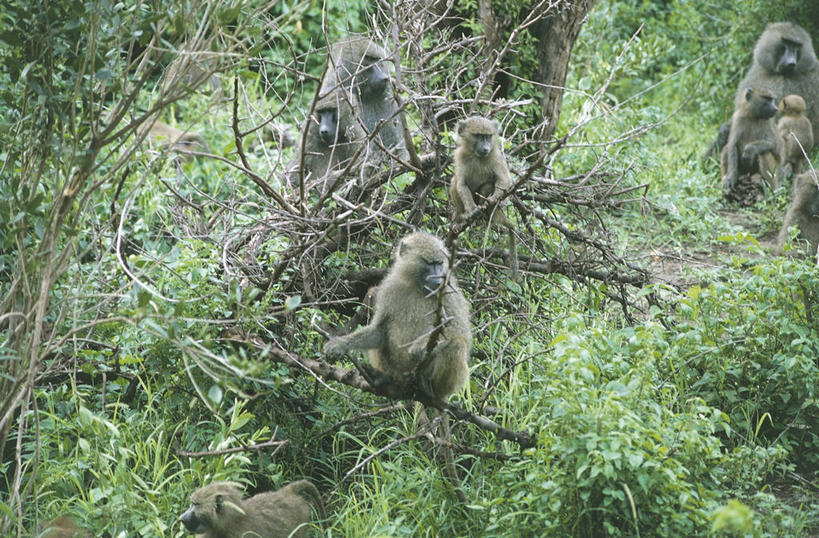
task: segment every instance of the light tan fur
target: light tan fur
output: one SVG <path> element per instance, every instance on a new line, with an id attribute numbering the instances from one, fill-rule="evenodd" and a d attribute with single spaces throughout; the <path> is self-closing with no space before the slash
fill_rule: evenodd
<path id="1" fill-rule="evenodd" d="M 312 508 L 316 508 L 320 518 L 324 517 L 320 495 L 314 485 L 306 480 L 298 480 L 276 491 L 261 493 L 244 500 L 238 484 L 231 482 L 217 482 L 198 489 L 191 495 L 191 506 L 180 518 L 188 530 L 204 538 L 248 538 L 252 537 L 281 538 L 292 536 L 296 538 L 305 538 L 311 535 L 309 524 Z"/>
<path id="2" fill-rule="evenodd" d="M 801 251 L 811 256 L 816 255 L 819 244 L 819 187 L 817 187 L 817 177 L 818 173 L 810 170 L 801 174 L 794 179 L 793 199 L 785 215 L 782 228 L 777 239 L 776 253 L 781 254 L 789 235 L 788 228 L 794 225 L 800 229 L 799 238 L 807 242 L 807 247 Z"/>
<path id="3" fill-rule="evenodd" d="M 194 132 L 186 132 L 171 126 L 161 121 L 155 121 L 148 129 L 147 136 L 151 143 L 156 145 L 161 148 L 168 148 L 182 155 L 186 158 L 190 158 L 192 152 L 210 152 L 210 148 L 202 135 Z"/>
<path id="4" fill-rule="evenodd" d="M 503 192 L 511 188 L 512 184 L 506 160 L 498 140 L 498 126 L 496 122 L 482 117 L 474 116 L 458 122 L 458 142 L 454 157 L 454 171 L 449 190 L 449 197 L 454 209 L 456 219 L 475 210 L 485 199 Z M 509 234 L 511 261 L 513 275 L 517 273 L 518 263 L 516 238 L 514 232 L 514 225 L 504 214 L 503 203 L 499 203 L 491 209 L 491 223 L 507 228 Z M 483 137 L 488 137 L 491 147 L 486 155 L 480 154 L 478 148 L 486 142 Z"/>
<path id="5" fill-rule="evenodd" d="M 723 176 L 723 194 L 729 196 L 736 185 L 738 178 L 742 175 L 757 173 L 776 188 L 774 175 L 780 159 L 782 142 L 773 120 L 777 109 L 770 91 L 760 89 L 748 88 L 743 99 L 732 116 L 729 139 L 721 154 L 721 168 Z"/>
<path id="6" fill-rule="evenodd" d="M 37 535 L 40 538 L 89 538 L 90 534 L 79 529 L 71 518 L 67 516 L 61 516 L 51 520 L 43 525 L 43 531 Z"/>
<path id="7" fill-rule="evenodd" d="M 368 349 L 370 366 L 393 382 L 404 385 L 408 376 L 425 358 L 430 336 L 435 330 L 439 312 L 439 294 L 432 287 L 443 282 L 446 287 L 441 298 L 443 330 L 419 379 L 423 389 L 444 400 L 460 390 L 468 380 L 468 360 L 471 354 L 472 332 L 469 317 L 469 306 L 454 277 L 449 271 L 448 252 L 438 238 L 427 233 L 417 232 L 404 237 L 395 249 L 392 266 L 376 292 L 374 313 L 372 322 L 348 335 L 334 338 L 327 342 L 323 352 L 332 356 L 342 355 L 353 349 Z"/>
<path id="8" fill-rule="evenodd" d="M 780 118 L 777 124 L 777 128 L 783 142 L 782 163 L 777 172 L 778 179 L 776 184 L 781 184 L 782 179 L 799 174 L 805 161 L 805 155 L 810 152 L 814 144 L 812 125 L 805 115 L 805 101 L 801 96 L 792 94 L 782 98 L 778 107 Z"/>

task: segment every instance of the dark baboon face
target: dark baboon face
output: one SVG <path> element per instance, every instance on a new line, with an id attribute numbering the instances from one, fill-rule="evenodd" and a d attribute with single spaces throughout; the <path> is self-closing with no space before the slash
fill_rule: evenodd
<path id="1" fill-rule="evenodd" d="M 363 95 L 376 95 L 385 93 L 389 79 L 389 76 L 384 67 L 380 58 L 369 56 L 365 56 L 362 67 L 363 71 L 358 82 L 359 92 Z"/>
<path id="2" fill-rule="evenodd" d="M 784 22 L 769 24 L 757 43 L 755 50 L 755 57 L 758 63 L 770 73 L 787 77 L 810 70 L 817 63 L 810 37 L 804 29 L 793 23 Z"/>
<path id="3" fill-rule="evenodd" d="M 402 239 L 398 246 L 396 256 L 396 265 L 401 267 L 401 274 L 411 275 L 414 279 L 418 288 L 426 295 L 436 292 L 444 282 L 448 268 L 448 261 L 447 252 L 443 244 L 437 237 L 420 232 L 409 235 Z"/>
<path id="4" fill-rule="evenodd" d="M 484 158 L 488 156 L 492 150 L 498 130 L 497 124 L 493 121 L 480 117 L 471 117 L 458 122 L 458 134 L 467 145 L 467 147 L 471 147 L 474 155 L 480 158 Z"/>
<path id="5" fill-rule="evenodd" d="M 339 138 L 343 138 L 339 128 L 338 113 L 338 107 L 334 106 L 324 106 L 316 112 L 319 125 L 319 135 L 323 143 L 329 146 L 335 144 Z"/>
<path id="6" fill-rule="evenodd" d="M 746 103 L 748 104 L 750 116 L 755 118 L 762 119 L 772 118 L 777 112 L 777 107 L 773 95 L 769 91 L 751 88 L 746 90 L 745 97 Z"/>
<path id="7" fill-rule="evenodd" d="M 384 59 L 386 54 L 382 48 L 368 39 L 359 37 L 339 42 L 335 46 L 333 55 L 336 60 L 342 84 L 348 87 L 352 86 L 360 96 L 366 99 L 376 97 L 383 94 L 387 90 L 390 77 L 385 65 Z"/>

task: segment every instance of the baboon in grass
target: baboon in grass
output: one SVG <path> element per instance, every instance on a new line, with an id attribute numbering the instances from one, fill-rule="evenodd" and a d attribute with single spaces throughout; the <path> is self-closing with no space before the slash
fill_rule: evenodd
<path id="1" fill-rule="evenodd" d="M 508 190 L 512 185 L 506 160 L 498 140 L 498 123 L 482 117 L 474 116 L 458 122 L 457 130 L 458 142 L 454 157 L 454 173 L 449 189 L 449 197 L 454 209 L 456 219 L 475 210 L 485 199 Z M 516 238 L 513 224 L 505 215 L 502 202 L 489 209 L 492 223 L 505 227 L 509 235 L 511 260 L 513 274 L 517 273 L 518 264 Z"/>
<path id="2" fill-rule="evenodd" d="M 180 154 L 186 159 L 191 159 L 193 152 L 210 152 L 210 148 L 202 135 L 195 132 L 186 132 L 171 126 L 163 122 L 157 120 L 148 128 L 147 137 L 151 142 L 161 148 L 168 148 Z"/>
<path id="3" fill-rule="evenodd" d="M 789 235 L 788 228 L 794 225 L 800 229 L 799 238 L 807 242 L 806 253 L 811 256 L 817 255 L 817 247 L 819 243 L 819 189 L 817 185 L 819 173 L 811 169 L 795 177 L 792 202 L 785 215 L 783 225 L 777 240 L 776 253 L 781 254 Z"/>
<path id="4" fill-rule="evenodd" d="M 246 538 L 250 537 L 281 538 L 293 537 L 304 538 L 310 535 L 309 523 L 312 509 L 316 509 L 319 517 L 323 519 L 323 506 L 320 495 L 314 485 L 306 480 L 298 480 L 276 491 L 261 493 L 244 500 L 238 484 L 231 482 L 217 482 L 198 489 L 191 495 L 191 507 L 179 517 L 188 531 L 205 538 Z"/>
<path id="5" fill-rule="evenodd" d="M 813 148 L 814 142 L 811 123 L 805 115 L 805 101 L 801 96 L 792 94 L 783 97 L 779 104 L 778 109 L 781 116 L 776 125 L 783 142 L 782 163 L 777 172 L 778 179 L 776 183 L 781 184 L 782 179 L 799 174 L 805 159 L 805 155 Z"/>
<path id="6" fill-rule="evenodd" d="M 728 142 L 721 152 L 721 169 L 723 177 L 723 195 L 730 197 L 741 175 L 760 173 L 769 184 L 774 184 L 774 177 L 781 153 L 781 138 L 776 130 L 773 118 L 777 111 L 773 96 L 770 91 L 748 87 L 745 91 L 744 99 L 738 106 L 731 120 L 731 129 Z"/>
<path id="7" fill-rule="evenodd" d="M 369 350 L 369 363 L 362 372 L 378 386 L 390 382 L 406 385 L 415 369 L 426 363 L 417 380 L 422 391 L 444 400 L 460 390 L 468 380 L 468 360 L 471 354 L 472 332 L 469 317 L 469 306 L 454 277 L 449 270 L 449 255 L 443 243 L 435 236 L 422 232 L 417 232 L 403 237 L 394 251 L 392 267 L 376 290 L 374 312 L 372 322 L 348 335 L 333 338 L 325 344 L 324 352 L 331 356 L 341 356 L 354 349 Z M 429 340 L 433 333 L 440 333 L 434 346 L 427 357 Z"/>
<path id="8" fill-rule="evenodd" d="M 40 538 L 89 538 L 90 534 L 79 529 L 71 518 L 67 516 L 61 516 L 53 519 L 43 525 L 43 531 L 37 535 Z"/>
<path id="9" fill-rule="evenodd" d="M 369 134 L 377 131 L 377 137 L 385 149 L 406 158 L 406 152 L 399 119 L 399 112 L 393 94 L 393 86 L 391 81 L 386 52 L 383 48 L 364 36 L 352 36 L 335 43 L 331 47 L 328 62 L 327 74 L 321 84 L 322 93 L 340 88 L 352 97 L 355 113 L 360 119 Z M 378 146 L 373 143 L 374 151 L 378 152 Z"/>

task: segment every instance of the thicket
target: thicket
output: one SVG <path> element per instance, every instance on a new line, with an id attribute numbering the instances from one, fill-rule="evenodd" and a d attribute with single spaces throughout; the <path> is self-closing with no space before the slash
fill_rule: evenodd
<path id="1" fill-rule="evenodd" d="M 698 160 L 720 123 L 729 117 L 735 85 L 748 65 L 754 41 L 769 20 L 796 20 L 817 37 L 819 8 L 798 2 L 597 1 L 572 48 L 558 124 L 545 115 L 538 26 L 568 6 L 563 2 L 392 3 L 192 2 L 7 2 L 0 6 L 0 325 L 0 519 L 3 534 L 36 535 L 38 522 L 66 513 L 95 536 L 184 536 L 179 518 L 193 489 L 212 480 L 239 480 L 251 492 L 269 490 L 301 477 L 313 479 L 328 501 L 327 536 L 809 536 L 819 531 L 819 303 L 819 270 L 805 260 L 773 258 L 763 244 L 778 228 L 787 197 L 784 191 L 747 211 L 723 205 L 715 163 Z M 394 241 L 415 227 L 439 234 L 456 250 L 456 274 L 471 304 L 475 337 L 470 385 L 455 403 L 452 440 L 468 503 L 459 502 L 408 401 L 381 396 L 355 375 L 339 383 L 350 363 L 326 364 L 320 352 L 328 334 L 365 317 L 364 294 L 386 267 Z M 350 187 L 324 199 L 293 197 L 283 185 L 282 172 L 294 150 L 270 141 L 269 125 L 287 125 L 297 138 L 318 86 L 327 44 L 351 32 L 371 35 L 400 60 L 394 76 L 417 155 L 408 166 L 384 165 L 365 189 Z M 521 277 L 512 279 L 505 264 L 506 237 L 476 219 L 468 230 L 451 224 L 446 191 L 454 145 L 454 119 L 475 113 L 498 119 L 517 189 L 506 210 L 518 224 Z M 154 118 L 204 134 L 213 155 L 187 161 L 150 145 L 139 127 Z M 168 65 L 186 58 L 219 75 L 218 89 L 167 78 Z M 476 417 L 487 416 L 511 436 L 487 429 Z"/>

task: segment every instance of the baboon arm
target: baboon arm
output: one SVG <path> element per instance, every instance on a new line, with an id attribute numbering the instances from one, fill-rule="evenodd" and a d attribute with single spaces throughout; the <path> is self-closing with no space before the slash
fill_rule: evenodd
<path id="1" fill-rule="evenodd" d="M 722 157 L 724 174 L 723 179 L 723 190 L 729 190 L 733 189 L 735 183 L 738 175 L 738 152 L 735 144 L 730 144 L 724 148 Z"/>
<path id="2" fill-rule="evenodd" d="M 496 163 L 494 171 L 496 181 L 495 182 L 495 195 L 510 188 L 512 184 L 508 168 L 503 155 L 499 153 L 499 162 Z"/>
<path id="3" fill-rule="evenodd" d="M 457 176 L 455 179 L 455 185 L 454 185 L 457 196 L 461 202 L 465 213 L 469 213 L 477 208 L 477 206 L 473 198 L 473 196 L 465 180 L 462 176 Z"/>
<path id="4" fill-rule="evenodd" d="M 753 159 L 762 153 L 767 152 L 778 153 L 776 142 L 762 139 L 760 140 L 756 140 L 745 145 L 742 156 L 745 159 Z"/>
<path id="5" fill-rule="evenodd" d="M 355 349 L 376 349 L 381 347 L 385 344 L 386 338 L 386 333 L 384 324 L 385 318 L 376 319 L 369 325 L 362 327 L 347 335 L 333 338 L 326 343 L 324 349 L 324 353 L 328 355 L 335 356 L 343 355 L 349 351 Z"/>

